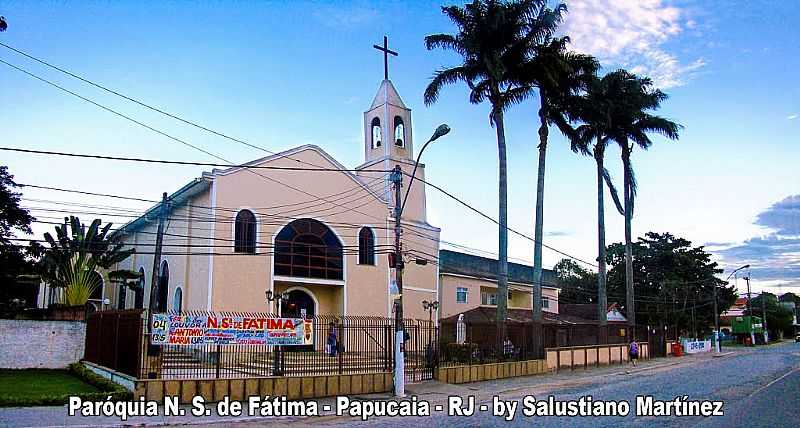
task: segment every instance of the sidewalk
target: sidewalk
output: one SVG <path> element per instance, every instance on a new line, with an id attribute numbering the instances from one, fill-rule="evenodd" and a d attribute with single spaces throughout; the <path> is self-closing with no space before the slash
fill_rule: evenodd
<path id="1" fill-rule="evenodd" d="M 408 398 L 415 396 L 421 400 L 426 400 L 433 404 L 446 402 L 449 395 L 474 396 L 478 402 L 490 401 L 495 395 L 507 398 L 513 398 L 531 394 L 539 394 L 564 388 L 574 388 L 591 382 L 600 377 L 646 375 L 650 373 L 670 369 L 680 365 L 698 364 L 709 359 L 730 357 L 740 353 L 738 349 L 734 351 L 727 351 L 718 357 L 711 353 L 689 355 L 677 358 L 671 357 L 640 361 L 636 368 L 629 364 L 609 366 L 524 377 L 512 378 L 456 385 L 430 381 L 405 386 Z M 256 417 L 244 415 L 238 417 L 218 416 L 211 406 L 207 404 L 207 408 L 212 408 L 212 414 L 204 417 L 194 417 L 188 410 L 190 406 L 181 406 L 188 411 L 185 416 L 163 416 L 163 407 L 160 412 L 161 416 L 149 417 L 132 417 L 123 422 L 117 417 L 98 416 L 94 417 L 68 416 L 66 406 L 12 408 L 0 408 L 0 427 L 85 427 L 99 428 L 125 426 L 207 425 L 217 423 L 232 424 L 249 421 L 278 422 L 283 424 L 295 422 L 307 418 L 301 417 Z M 395 400 L 390 394 L 369 394 L 371 395 L 350 396 L 351 400 Z M 335 397 L 317 400 L 321 410 L 323 405 L 335 405 Z M 336 416 L 331 412 L 319 411 L 327 420 Z"/>

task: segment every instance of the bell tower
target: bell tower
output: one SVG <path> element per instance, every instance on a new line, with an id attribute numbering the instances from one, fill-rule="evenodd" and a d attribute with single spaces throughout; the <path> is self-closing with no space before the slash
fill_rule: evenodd
<path id="1" fill-rule="evenodd" d="M 383 53 L 384 61 L 384 78 L 370 106 L 364 113 L 364 162 L 359 168 L 358 175 L 365 177 L 375 177 L 375 173 L 367 172 L 371 170 L 389 171 L 398 165 L 407 175 L 413 171 L 415 165 L 411 117 L 411 110 L 405 105 L 392 82 L 388 77 L 388 55 L 397 56 L 397 52 L 388 49 L 388 38 L 384 37 L 383 46 L 377 45 L 372 46 Z M 426 218 L 426 208 L 425 187 L 420 180 L 411 189 L 407 204 L 403 212 L 403 219 L 427 225 Z M 391 196 L 391 183 L 388 182 L 388 173 L 384 185 L 384 199 L 390 211 L 394 208 L 394 200 Z M 421 164 L 416 169 L 416 179 L 424 180 L 425 166 Z M 403 189 L 407 189 L 409 177 L 405 175 L 403 179 Z"/>
<path id="2" fill-rule="evenodd" d="M 390 80 L 384 79 L 370 107 L 364 114 L 364 133 L 365 163 L 385 157 L 408 160 L 413 160 L 413 148 L 411 118 L 411 110 L 406 107 Z"/>

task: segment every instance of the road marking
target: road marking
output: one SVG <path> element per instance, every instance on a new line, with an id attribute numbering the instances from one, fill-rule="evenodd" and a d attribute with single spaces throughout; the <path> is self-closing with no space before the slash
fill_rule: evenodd
<path id="1" fill-rule="evenodd" d="M 767 384 L 758 389 L 746 397 L 750 398 L 779 381 L 790 375 L 795 372 L 800 371 L 800 367 L 797 367 L 792 369 L 788 372 L 781 376 L 773 380 Z"/>

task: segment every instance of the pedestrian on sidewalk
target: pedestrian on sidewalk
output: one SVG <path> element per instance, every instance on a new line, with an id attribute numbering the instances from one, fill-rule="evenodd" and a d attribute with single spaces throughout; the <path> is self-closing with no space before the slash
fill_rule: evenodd
<path id="1" fill-rule="evenodd" d="M 338 347 L 338 338 L 336 326 L 333 322 L 329 322 L 329 334 L 327 339 L 326 348 L 327 353 L 330 357 L 334 357 L 337 355 Z"/>
<path id="2" fill-rule="evenodd" d="M 639 353 L 638 344 L 635 340 L 631 340 L 630 344 L 629 345 L 629 361 L 634 365 L 632 366 L 636 367 L 636 363 L 638 359 Z"/>

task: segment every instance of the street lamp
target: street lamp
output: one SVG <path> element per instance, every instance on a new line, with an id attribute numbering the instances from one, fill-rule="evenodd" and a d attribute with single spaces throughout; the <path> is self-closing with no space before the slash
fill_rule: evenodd
<path id="1" fill-rule="evenodd" d="M 717 296 L 716 285 L 715 283 L 713 288 L 714 302 L 715 326 L 715 330 L 716 352 L 719 353 L 720 351 L 719 338 L 719 320 L 717 306 Z M 736 273 L 741 270 L 750 268 L 750 264 L 746 264 L 734 270 L 730 273 L 726 279 L 727 282 L 733 275 L 736 280 Z M 748 276 L 748 298 L 747 302 L 748 312 L 750 311 L 750 301 L 749 280 Z M 751 341 L 754 340 L 752 332 L 752 315 L 750 319 Z"/>
<path id="2" fill-rule="evenodd" d="M 442 123 L 435 131 L 431 137 L 422 147 L 417 157 L 409 182 L 405 197 L 401 201 L 401 190 L 403 178 L 400 166 L 396 165 L 390 176 L 390 180 L 393 184 L 395 192 L 395 204 L 394 208 L 395 226 L 395 250 L 393 255 L 395 272 L 395 279 L 399 296 L 395 304 L 395 356 L 394 379 L 395 396 L 404 397 L 404 351 L 403 347 L 405 333 L 403 323 L 403 284 L 402 279 L 404 263 L 402 255 L 401 238 L 401 218 L 407 200 L 423 153 L 428 144 L 449 133 L 450 129 L 448 125 Z"/>
<path id="3" fill-rule="evenodd" d="M 276 294 L 271 290 L 267 290 L 265 294 L 268 302 L 277 301 L 277 311 L 278 317 L 282 317 L 282 302 L 289 299 L 289 295 L 286 291 L 280 294 Z M 282 350 L 280 345 L 274 345 L 274 360 L 273 375 L 278 376 L 283 376 L 282 363 Z"/>
<path id="4" fill-rule="evenodd" d="M 434 358 L 434 354 L 432 346 L 432 334 L 433 328 L 432 317 L 432 313 L 438 309 L 440 302 L 436 301 L 429 302 L 426 300 L 422 300 L 423 309 L 429 311 L 429 321 L 428 330 L 429 340 L 426 352 L 426 356 L 428 360 L 429 367 L 433 367 Z"/>

